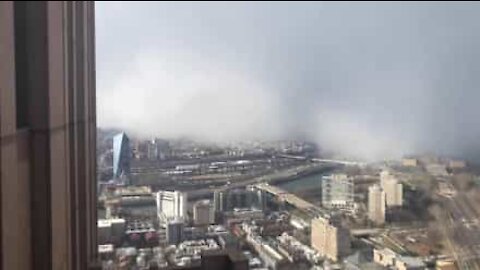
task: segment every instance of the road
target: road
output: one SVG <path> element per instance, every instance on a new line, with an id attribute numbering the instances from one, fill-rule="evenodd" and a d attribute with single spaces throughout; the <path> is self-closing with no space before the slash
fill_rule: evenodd
<path id="1" fill-rule="evenodd" d="M 324 170 L 330 170 L 337 167 L 336 165 L 329 165 L 318 163 L 311 163 L 311 164 L 299 166 L 294 168 L 289 169 L 276 172 L 272 174 L 255 177 L 249 179 L 231 183 L 220 188 L 206 188 L 192 191 L 188 194 L 189 198 L 193 198 L 205 196 L 211 193 L 216 190 L 220 191 L 225 190 L 243 187 L 250 185 L 261 183 L 270 183 L 280 181 L 284 181 L 293 178 L 297 177 L 300 175 L 316 172 Z"/>

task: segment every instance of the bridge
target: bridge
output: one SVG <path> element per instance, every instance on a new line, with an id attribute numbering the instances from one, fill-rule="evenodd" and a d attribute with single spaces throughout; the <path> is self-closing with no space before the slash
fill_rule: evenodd
<path id="1" fill-rule="evenodd" d="M 299 198 L 299 197 L 284 190 L 275 186 L 270 185 L 266 183 L 263 183 L 254 185 L 257 188 L 273 195 L 279 199 L 280 201 L 284 201 L 297 208 L 303 210 L 315 209 L 318 207 L 317 206 L 303 199 Z"/>
<path id="2" fill-rule="evenodd" d="M 316 162 L 325 163 L 342 165 L 353 166 L 364 166 L 365 164 L 366 163 L 355 161 L 340 160 L 332 159 L 326 159 L 312 158 L 311 161 Z M 298 160 L 307 160 L 308 158 L 304 156 L 299 156 L 284 154 L 280 154 L 279 157 Z"/>

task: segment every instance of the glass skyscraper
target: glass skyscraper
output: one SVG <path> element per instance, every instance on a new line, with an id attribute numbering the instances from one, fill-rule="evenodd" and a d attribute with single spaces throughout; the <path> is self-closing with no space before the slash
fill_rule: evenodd
<path id="1" fill-rule="evenodd" d="M 344 174 L 336 174 L 329 176 L 324 176 L 322 179 L 322 206 L 329 208 L 349 208 L 353 207 L 354 203 L 354 189 L 353 178 L 348 176 Z"/>
<path id="2" fill-rule="evenodd" d="M 113 139 L 113 174 L 114 178 L 118 178 L 123 175 L 128 175 L 130 172 L 130 164 L 131 156 L 130 143 L 128 138 L 125 133 L 121 133 L 116 135 Z"/>

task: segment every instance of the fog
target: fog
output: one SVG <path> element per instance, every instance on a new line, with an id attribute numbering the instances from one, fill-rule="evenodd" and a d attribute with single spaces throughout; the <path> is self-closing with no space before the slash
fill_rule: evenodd
<path id="1" fill-rule="evenodd" d="M 323 148 L 352 158 L 374 160 L 398 157 L 402 155 L 427 152 L 474 159 L 480 155 L 480 3 L 309 3 L 305 2 L 277 3 L 172 3 L 108 3 L 96 2 L 97 80 L 97 122 L 100 127 L 120 128 L 137 136 L 177 137 L 186 136 L 202 140 L 222 141 L 252 139 L 305 139 L 315 141 Z"/>

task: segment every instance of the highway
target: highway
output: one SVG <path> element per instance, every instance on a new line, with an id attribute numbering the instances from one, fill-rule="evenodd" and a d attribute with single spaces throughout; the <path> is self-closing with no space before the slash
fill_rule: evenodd
<path id="1" fill-rule="evenodd" d="M 192 191 L 188 193 L 189 198 L 198 198 L 206 196 L 217 190 L 220 191 L 231 189 L 244 187 L 250 185 L 261 183 L 273 183 L 282 181 L 286 181 L 309 173 L 331 170 L 339 165 L 329 165 L 318 163 L 311 163 L 311 164 L 299 166 L 294 168 L 289 169 L 276 172 L 272 174 L 255 177 L 249 179 L 231 183 L 219 188 L 211 189 L 213 188 L 205 188 Z"/>

